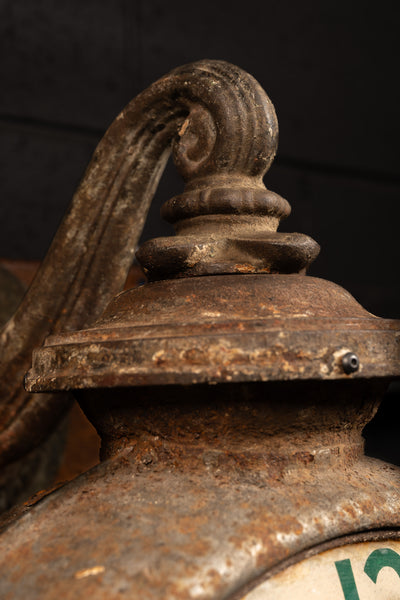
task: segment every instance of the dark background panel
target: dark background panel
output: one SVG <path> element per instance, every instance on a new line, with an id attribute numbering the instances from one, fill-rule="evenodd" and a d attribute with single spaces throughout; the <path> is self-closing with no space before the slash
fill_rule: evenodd
<path id="1" fill-rule="evenodd" d="M 2 83 L 2 92 L 0 100 L 0 116 L 7 117 L 31 119 L 59 124 L 104 129 L 123 106 L 129 90 L 126 81 L 135 77 L 135 64 L 130 61 L 129 70 L 125 56 L 127 50 L 124 33 L 126 24 L 123 0 L 101 1 L 94 0 L 59 2 L 48 0 L 36 0 L 32 2 L 21 0 L 2 0 L 0 18 L 0 75 Z M 136 35 L 133 29 L 129 35 Z"/>
<path id="2" fill-rule="evenodd" d="M 280 229 L 308 233 L 321 244 L 322 251 L 310 272 L 344 285 L 367 309 L 382 316 L 400 317 L 399 170 L 399 131 L 398 40 L 400 3 L 386 0 L 378 4 L 361 0 L 255 1 L 251 2 L 159 0 L 71 0 L 67 2 L 11 0 L 0 0 L 0 227 L 0 258 L 41 259 L 96 145 L 108 125 L 129 100 L 158 77 L 178 65 L 205 57 L 230 60 L 253 74 L 267 90 L 276 108 L 280 124 L 280 144 L 278 158 L 266 177 L 266 185 L 291 201 L 293 212 Z M 171 231 L 157 215 L 162 202 L 180 191 L 182 183 L 169 164 L 153 204 L 142 239 Z M 392 391 L 389 399 L 375 437 L 398 418 L 399 393 Z M 400 462 L 396 443 L 391 441 L 392 459 Z"/>

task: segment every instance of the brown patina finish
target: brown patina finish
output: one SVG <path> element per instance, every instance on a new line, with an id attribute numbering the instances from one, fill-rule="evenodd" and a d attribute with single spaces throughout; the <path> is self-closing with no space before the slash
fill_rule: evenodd
<path id="1" fill-rule="evenodd" d="M 102 437 L 102 464 L 69 484 L 9 513 L 3 520 L 0 548 L 2 598 L 62 598 L 238 599 L 262 579 L 319 550 L 359 540 L 397 537 L 400 526 L 400 471 L 395 467 L 363 456 L 362 428 L 372 417 L 390 378 L 400 376 L 399 351 L 400 323 L 369 315 L 347 292 L 332 283 L 306 276 L 304 271 L 318 253 L 318 245 L 304 234 L 278 234 L 278 221 L 289 213 L 289 203 L 264 187 L 262 178 L 275 156 L 278 128 L 272 104 L 254 79 L 236 67 L 217 61 L 203 61 L 175 70 L 142 93 L 116 119 L 97 150 L 57 240 L 70 239 L 75 273 L 65 314 L 41 348 L 37 349 L 26 381 L 29 392 L 73 391 Z M 187 184 L 182 195 L 165 203 L 162 214 L 175 225 L 177 236 L 147 241 L 137 255 L 151 283 L 119 295 L 105 307 L 106 301 L 125 272 L 171 142 L 175 161 Z M 63 254 L 53 251 L 54 271 Z"/>
<path id="2" fill-rule="evenodd" d="M 65 431 L 64 423 L 61 423 L 56 430 L 49 435 L 44 443 L 23 455 L 19 461 L 14 461 L 0 468 L 0 511 L 4 511 L 16 502 L 25 500 L 36 491 L 50 485 L 54 478 L 62 451 Z M 17 277 L 0 263 L 0 326 L 3 326 L 14 313 L 25 292 L 25 287 Z"/>

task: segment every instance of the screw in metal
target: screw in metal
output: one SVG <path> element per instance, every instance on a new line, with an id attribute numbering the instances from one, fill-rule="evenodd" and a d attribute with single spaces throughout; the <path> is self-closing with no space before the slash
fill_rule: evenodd
<path id="1" fill-rule="evenodd" d="M 345 373 L 348 374 L 355 372 L 359 369 L 360 363 L 358 356 L 354 353 L 352 352 L 347 352 L 342 358 L 342 366 Z"/>

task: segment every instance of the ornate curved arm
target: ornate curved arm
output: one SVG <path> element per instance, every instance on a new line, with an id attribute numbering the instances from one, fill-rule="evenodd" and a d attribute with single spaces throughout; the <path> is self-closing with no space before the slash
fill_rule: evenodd
<path id="1" fill-rule="evenodd" d="M 267 242 L 269 253 L 259 239 L 262 233 L 269 235 L 275 231 L 280 219 L 291 210 L 287 202 L 264 187 L 261 179 L 275 157 L 278 129 L 274 108 L 263 90 L 252 77 L 238 68 L 224 62 L 205 60 L 178 68 L 152 85 L 132 101 L 114 121 L 99 144 L 37 275 L 18 310 L 0 334 L 0 464 L 14 460 L 41 441 L 52 428 L 64 409 L 66 401 L 47 395 L 30 395 L 23 390 L 23 376 L 30 366 L 32 348 L 42 344 L 45 337 L 60 330 L 82 328 L 97 318 L 111 298 L 122 289 L 155 190 L 174 141 L 174 159 L 187 184 L 184 194 L 166 204 L 163 211 L 166 218 L 175 223 L 179 235 L 168 245 L 163 238 L 150 243 L 141 250 L 140 259 L 152 278 L 165 276 L 166 262 L 175 263 L 172 276 L 205 274 L 211 272 L 246 272 L 249 263 L 243 257 L 254 256 L 253 271 L 276 270 L 276 236 L 283 236 L 287 246 L 288 234 L 277 234 Z M 289 252 L 292 270 L 300 270 L 316 250 L 309 247 L 302 251 L 296 241 L 297 257 L 293 263 L 293 247 Z M 215 246 L 213 264 L 206 256 L 207 243 L 196 244 L 199 233 Z M 236 232 L 236 240 L 227 234 L 227 228 Z M 229 260 L 221 260 L 229 246 Z M 190 229 L 194 220 L 197 225 L 196 234 Z"/>

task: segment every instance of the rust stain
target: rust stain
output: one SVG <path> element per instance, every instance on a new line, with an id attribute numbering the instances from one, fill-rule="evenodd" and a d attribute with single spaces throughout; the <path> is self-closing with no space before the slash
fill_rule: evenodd
<path id="1" fill-rule="evenodd" d="M 105 569 L 105 567 L 101 565 L 96 565 L 98 566 L 95 566 L 80 570 L 75 573 L 75 579 L 79 580 L 88 577 L 98 575 L 104 573 Z"/>

